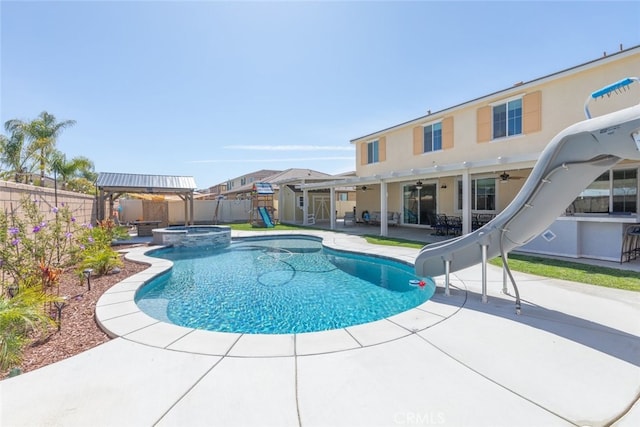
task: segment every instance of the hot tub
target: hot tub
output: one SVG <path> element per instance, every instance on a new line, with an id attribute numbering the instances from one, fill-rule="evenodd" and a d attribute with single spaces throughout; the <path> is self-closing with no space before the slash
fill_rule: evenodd
<path id="1" fill-rule="evenodd" d="M 196 226 L 175 226 L 164 228 L 153 229 L 153 239 L 152 243 L 155 245 L 160 245 L 180 247 L 225 247 L 229 245 L 231 241 L 231 228 L 227 226 L 200 225 Z"/>

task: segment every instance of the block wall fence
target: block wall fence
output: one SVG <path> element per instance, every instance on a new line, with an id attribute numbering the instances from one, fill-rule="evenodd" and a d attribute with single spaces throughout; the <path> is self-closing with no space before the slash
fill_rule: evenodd
<path id="1" fill-rule="evenodd" d="M 21 203 L 26 197 L 36 201 L 41 212 L 45 217 L 46 221 L 54 218 L 53 208 L 57 203 L 57 207 L 68 206 L 72 214 L 80 224 L 87 223 L 95 224 L 96 218 L 96 198 L 90 195 L 63 190 L 37 186 L 6 181 L 0 181 L 0 208 L 4 213 L 21 215 L 20 207 Z"/>

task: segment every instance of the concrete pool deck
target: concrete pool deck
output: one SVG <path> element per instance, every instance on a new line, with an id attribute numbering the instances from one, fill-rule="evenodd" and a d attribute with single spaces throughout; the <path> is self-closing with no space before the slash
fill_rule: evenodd
<path id="1" fill-rule="evenodd" d="M 437 277 L 438 288 L 432 300 L 412 310 L 373 323 L 325 332 L 277 336 L 205 332 L 162 323 L 140 312 L 132 299 L 136 288 L 171 265 L 168 261 L 153 259 L 153 266 L 109 289 L 99 301 L 95 312 L 98 320 L 116 339 L 64 361 L 0 382 L 0 425 L 139 426 L 143 425 L 178 426 L 388 426 L 444 425 L 457 426 L 640 425 L 640 294 L 514 273 L 523 299 L 522 315 L 516 316 L 513 296 L 502 294 L 502 270 L 488 266 L 489 302 L 481 303 L 481 267 L 477 266 L 452 274 L 452 296 L 444 296 L 441 277 Z M 321 231 L 277 233 L 321 235 L 325 245 L 338 249 L 382 255 L 412 262 L 418 250 L 368 244 L 359 236 Z M 130 251 L 128 257 L 141 259 L 148 246 Z M 254 232 L 234 232 L 234 237 L 258 234 Z"/>

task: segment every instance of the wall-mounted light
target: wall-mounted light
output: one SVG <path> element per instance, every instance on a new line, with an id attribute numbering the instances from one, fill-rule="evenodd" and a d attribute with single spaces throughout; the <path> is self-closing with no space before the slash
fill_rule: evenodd
<path id="1" fill-rule="evenodd" d="M 447 187 L 447 185 L 445 184 L 443 184 L 439 187 L 442 189 L 446 189 Z"/>
<path id="2" fill-rule="evenodd" d="M 366 191 L 367 190 L 367 186 L 364 186 L 364 184 L 361 188 L 362 191 Z"/>
<path id="3" fill-rule="evenodd" d="M 415 185 L 415 187 L 417 190 L 421 190 L 423 187 L 422 182 L 419 180 L 418 180 Z"/>

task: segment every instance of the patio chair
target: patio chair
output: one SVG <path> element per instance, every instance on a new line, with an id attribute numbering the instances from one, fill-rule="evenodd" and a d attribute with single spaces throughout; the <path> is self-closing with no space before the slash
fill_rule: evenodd
<path id="1" fill-rule="evenodd" d="M 356 223 L 356 218 L 354 213 L 352 212 L 345 212 L 343 219 L 343 225 L 346 226 L 349 224 L 347 223 L 351 223 L 351 225 L 355 225 Z"/>
<path id="2" fill-rule="evenodd" d="M 454 235 L 458 235 L 462 234 L 462 221 L 460 217 L 458 216 L 453 216 L 451 217 L 447 217 L 448 228 Z"/>
<path id="3" fill-rule="evenodd" d="M 444 214 L 437 214 L 436 216 L 435 223 L 433 227 L 436 231 L 435 235 L 448 235 L 449 227 L 447 220 L 447 216 Z"/>
<path id="4" fill-rule="evenodd" d="M 472 231 L 474 231 L 481 227 L 482 226 L 479 215 L 480 214 L 474 213 L 472 215 Z"/>

